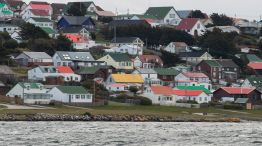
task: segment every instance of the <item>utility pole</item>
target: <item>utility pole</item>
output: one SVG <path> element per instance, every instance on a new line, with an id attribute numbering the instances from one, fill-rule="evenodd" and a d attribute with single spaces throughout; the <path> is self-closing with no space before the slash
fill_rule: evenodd
<path id="1" fill-rule="evenodd" d="M 94 104 L 95 102 L 96 90 L 96 82 L 97 81 L 93 80 L 94 81 L 94 85 L 93 98 Z"/>
<path id="2" fill-rule="evenodd" d="M 114 43 L 116 43 L 116 26 L 114 26 Z"/>

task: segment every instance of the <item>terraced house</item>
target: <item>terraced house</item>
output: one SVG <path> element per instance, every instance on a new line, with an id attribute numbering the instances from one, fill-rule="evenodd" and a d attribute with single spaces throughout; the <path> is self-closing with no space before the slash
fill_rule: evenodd
<path id="1" fill-rule="evenodd" d="M 99 59 L 98 60 L 98 61 L 102 61 L 106 62 L 107 65 L 111 65 L 112 66 L 116 69 L 121 70 L 131 70 L 135 67 L 133 67 L 133 63 L 132 61 L 127 54 L 119 53 L 109 53 L 103 57 Z"/>
<path id="2" fill-rule="evenodd" d="M 9 8 L 7 4 L 5 3 L 0 3 L 0 19 L 3 19 L 12 18 L 14 14 L 12 10 L 10 9 Z"/>

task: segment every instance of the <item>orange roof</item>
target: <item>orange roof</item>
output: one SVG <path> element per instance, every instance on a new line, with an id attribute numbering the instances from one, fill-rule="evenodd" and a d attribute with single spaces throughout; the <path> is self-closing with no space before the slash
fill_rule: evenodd
<path id="1" fill-rule="evenodd" d="M 174 90 L 174 94 L 180 96 L 198 96 L 205 91 L 199 90 Z"/>
<path id="2" fill-rule="evenodd" d="M 240 87 L 221 87 L 221 89 L 222 89 L 228 93 L 231 94 L 248 94 L 256 89 L 254 88 Z"/>
<path id="3" fill-rule="evenodd" d="M 112 74 L 112 78 L 113 78 L 115 82 L 120 83 L 144 83 L 144 81 L 141 75 L 139 74 Z"/>
<path id="4" fill-rule="evenodd" d="M 72 69 L 70 67 L 66 66 L 58 66 L 57 69 L 59 73 L 74 73 Z"/>
<path id="5" fill-rule="evenodd" d="M 208 76 L 203 73 L 190 72 L 187 72 L 183 73 L 186 77 L 199 78 L 208 78 Z"/>
<path id="6" fill-rule="evenodd" d="M 249 67 L 255 70 L 262 69 L 262 62 L 252 62 L 248 64 L 248 68 Z"/>
<path id="7" fill-rule="evenodd" d="M 174 94 L 174 90 L 170 87 L 166 86 L 151 86 L 151 90 L 152 90 L 154 94 L 158 94 L 169 95 L 173 95 Z"/>
<path id="8" fill-rule="evenodd" d="M 74 43 L 86 43 L 87 41 L 87 39 L 78 34 L 66 34 L 65 37 L 66 37 Z"/>

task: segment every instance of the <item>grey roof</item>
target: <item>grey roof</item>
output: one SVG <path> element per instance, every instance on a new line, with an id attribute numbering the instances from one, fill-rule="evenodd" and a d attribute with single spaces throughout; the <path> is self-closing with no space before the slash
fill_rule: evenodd
<path id="1" fill-rule="evenodd" d="M 140 68 L 136 70 L 138 71 L 138 72 L 142 74 L 156 74 L 158 73 L 154 70 L 152 69 L 148 69 Z"/>
<path id="2" fill-rule="evenodd" d="M 237 66 L 231 59 L 220 59 L 222 60 L 218 59 L 220 60 L 215 60 L 221 65 L 223 66 L 221 67 L 229 67 L 238 68 L 238 64 Z"/>
<path id="3" fill-rule="evenodd" d="M 83 29 L 87 29 L 81 26 L 77 26 L 75 27 L 66 27 L 61 29 L 62 32 L 65 33 L 78 33 Z"/>
<path id="4" fill-rule="evenodd" d="M 181 10 L 177 11 L 177 12 L 181 19 L 187 18 L 191 15 L 192 11 L 193 10 Z"/>
<path id="5" fill-rule="evenodd" d="M 111 42 L 114 43 L 133 43 L 136 39 L 140 39 L 137 37 L 117 37 L 116 39 L 112 39 Z"/>
<path id="6" fill-rule="evenodd" d="M 4 23 L 0 23 L 0 27 L 19 27 L 17 25 Z"/>
<path id="7" fill-rule="evenodd" d="M 142 25 L 146 25 L 150 26 L 150 25 L 147 21 L 143 20 L 115 20 L 111 21 L 108 25 L 111 27 L 117 26 L 119 27 L 134 26 Z"/>
<path id="8" fill-rule="evenodd" d="M 0 74 L 9 74 L 7 75 L 15 74 L 11 68 L 5 65 L 0 65 Z"/>
<path id="9" fill-rule="evenodd" d="M 30 52 L 24 51 L 23 53 L 29 57 L 31 58 L 40 59 L 51 59 L 53 58 L 46 53 L 44 52 Z"/>
<path id="10" fill-rule="evenodd" d="M 95 61 L 95 60 L 91 54 L 89 53 L 91 52 L 70 52 L 62 51 L 58 51 L 56 52 L 61 59 L 61 60 L 72 61 Z"/>
<path id="11" fill-rule="evenodd" d="M 39 67 L 43 74 L 44 73 L 56 73 L 57 72 L 55 67 L 53 66 L 39 66 Z"/>
<path id="12" fill-rule="evenodd" d="M 87 19 L 91 19 L 92 20 L 90 17 L 82 16 L 64 16 L 61 18 L 63 18 L 71 25 L 82 25 Z"/>
<path id="13" fill-rule="evenodd" d="M 205 53 L 207 52 L 198 51 L 194 51 L 192 52 L 180 52 L 179 57 L 200 57 Z"/>

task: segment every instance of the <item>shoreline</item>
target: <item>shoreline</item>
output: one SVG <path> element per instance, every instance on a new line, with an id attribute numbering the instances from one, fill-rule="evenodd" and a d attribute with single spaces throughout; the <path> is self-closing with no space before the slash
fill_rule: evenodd
<path id="1" fill-rule="evenodd" d="M 41 113 L 38 113 L 34 114 L 0 114 L 0 121 L 12 122 L 13 121 L 30 121 L 34 122 L 41 121 L 65 121 L 78 122 L 76 121 L 83 122 L 222 122 L 235 123 L 239 123 L 243 121 L 243 119 L 237 118 L 227 118 L 207 117 L 195 118 L 175 117 L 162 116 L 142 115 L 90 115 L 64 114 L 51 114 Z"/>

